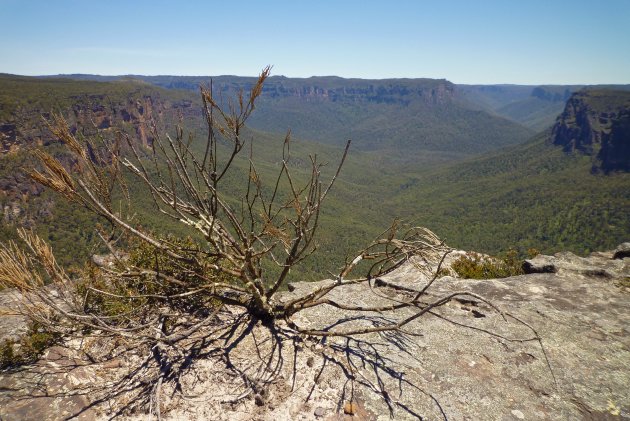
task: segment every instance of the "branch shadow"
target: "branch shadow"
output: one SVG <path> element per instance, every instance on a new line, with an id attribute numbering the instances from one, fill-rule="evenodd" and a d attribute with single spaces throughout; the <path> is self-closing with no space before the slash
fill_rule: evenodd
<path id="1" fill-rule="evenodd" d="M 151 411 L 160 401 L 158 384 L 170 384 L 170 399 L 177 394 L 184 395 L 189 384 L 182 380 L 187 376 L 198 378 L 197 367 L 204 359 L 220 362 L 233 383 L 233 393 L 220 401 L 222 405 L 235 406 L 251 398 L 259 406 L 263 406 L 278 385 L 288 384 L 288 396 L 297 388 L 296 381 L 304 361 L 314 374 L 304 401 L 309 402 L 324 372 L 331 369 L 337 371 L 337 413 L 343 413 L 345 403 L 356 401 L 360 394 L 372 393 L 385 404 L 392 418 L 398 409 L 417 419 L 424 419 L 414 408 L 413 402 L 404 402 L 404 390 L 410 388 L 428 397 L 438 409 L 444 420 L 446 415 L 437 398 L 407 378 L 404 371 L 388 354 L 394 349 L 411 359 L 419 361 L 412 348 L 413 342 L 408 334 L 398 331 L 380 332 L 378 344 L 371 339 L 356 337 L 343 337 L 336 341 L 326 338 L 305 336 L 286 326 L 283 322 L 267 323 L 254 318 L 243 312 L 217 321 L 209 330 L 172 346 L 148 346 L 141 359 L 137 359 L 105 387 L 99 382 L 85 382 L 68 390 L 54 388 L 55 384 L 79 370 L 103 370 L 103 363 L 86 360 L 56 361 L 47 360 L 38 365 L 17 370 L 10 374 L 26 379 L 19 390 L 0 389 L 0 398 L 3 393 L 15 401 L 30 401 L 38 397 L 66 400 L 81 397 L 86 404 L 59 419 L 71 420 L 87 416 L 98 407 L 107 408 L 110 419 L 115 419 L 136 411 Z M 376 326 L 391 323 L 386 317 L 362 315 L 343 318 L 329 325 L 327 329 L 347 323 L 368 321 Z M 138 354 L 138 348 L 119 351 L 117 357 L 131 362 L 127 355 Z"/>
<path id="2" fill-rule="evenodd" d="M 444 420 L 448 419 L 445 412 L 438 399 L 431 393 L 406 378 L 405 373 L 398 362 L 386 355 L 391 353 L 390 347 L 394 348 L 411 359 L 421 363 L 420 359 L 411 350 L 415 343 L 409 338 L 413 335 L 399 330 L 378 332 L 379 342 L 372 339 L 362 339 L 358 337 L 343 336 L 341 342 L 329 342 L 329 338 L 324 336 L 321 340 L 322 344 L 326 345 L 338 355 L 343 356 L 343 360 L 335 358 L 326 357 L 325 361 L 335 364 L 345 374 L 347 379 L 357 383 L 377 396 L 386 404 L 391 418 L 395 418 L 395 408 L 399 408 L 414 418 L 421 420 L 426 419 L 411 407 L 411 403 L 402 402 L 405 387 L 413 389 L 430 399 L 438 410 Z M 358 321 L 369 322 L 375 327 L 390 325 L 392 320 L 382 316 L 360 315 L 344 317 L 321 330 L 328 331 L 341 325 Z M 397 391 L 397 399 L 393 396 Z"/>

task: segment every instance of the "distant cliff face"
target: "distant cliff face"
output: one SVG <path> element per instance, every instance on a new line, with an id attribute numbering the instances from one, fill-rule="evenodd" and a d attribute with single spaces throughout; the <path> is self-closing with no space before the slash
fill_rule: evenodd
<path id="1" fill-rule="evenodd" d="M 455 94 L 455 85 L 445 80 L 423 79 L 406 79 L 372 80 L 344 79 L 333 77 L 316 77 L 305 79 L 298 79 L 279 77 L 271 77 L 265 84 L 263 90 L 263 97 L 269 99 L 296 97 L 305 100 L 316 100 L 336 102 L 370 102 L 382 104 L 401 104 L 406 105 L 415 101 L 436 105 L 445 103 L 451 100 Z M 248 87 L 243 82 L 237 79 L 233 80 L 224 80 L 220 78 L 215 81 L 215 87 L 224 92 L 235 92 L 239 89 Z"/>
<path id="2" fill-rule="evenodd" d="M 281 76 L 271 76 L 265 82 L 261 96 L 257 102 L 256 111 L 248 121 L 249 128 L 283 135 L 289 127 L 295 138 L 341 146 L 351 137 L 354 149 L 373 151 L 385 150 L 412 163 L 427 156 L 427 150 L 461 154 L 478 153 L 525 141 L 535 133 L 517 123 L 487 112 L 466 99 L 466 93 L 445 79 L 413 78 L 371 79 L 344 78 L 333 76 L 321 76 L 305 78 L 292 78 Z M 156 86 L 183 94 L 185 90 L 194 91 L 197 98 L 200 86 L 212 86 L 214 96 L 226 104 L 241 92 L 245 95 L 258 82 L 256 77 L 222 76 L 152 76 L 132 75 L 133 80 L 144 82 L 144 87 Z M 125 77 L 106 77 L 91 75 L 66 75 L 78 80 L 123 81 Z M 527 96 L 531 91 L 531 87 L 527 87 Z"/>
<path id="3" fill-rule="evenodd" d="M 26 100 L 20 102 L 20 89 L 12 89 L 13 80 L 0 81 L 0 93 L 4 89 L 9 92 L 0 104 L 0 225 L 8 226 L 15 225 L 30 227 L 37 221 L 45 221 L 52 216 L 55 203 L 53 198 L 42 196 L 45 190 L 28 175 L 26 169 L 36 165 L 30 151 L 36 147 L 46 147 L 59 141 L 46 126 L 45 121 L 51 117 L 51 111 L 61 112 L 68 123 L 72 133 L 90 137 L 100 130 L 104 133 L 116 130 L 122 130 L 130 135 L 139 145 L 150 147 L 153 141 L 152 128 L 153 121 L 160 127 L 168 127 L 182 117 L 186 118 L 201 116 L 201 108 L 191 100 L 162 94 L 159 90 L 131 85 L 122 89 L 113 84 L 100 89 L 103 93 L 90 93 L 99 90 L 99 86 L 78 83 L 73 85 L 77 89 L 64 91 L 63 84 L 58 82 L 48 96 L 41 95 L 50 84 L 42 86 L 45 82 L 29 79 L 25 83 L 30 85 L 30 90 L 24 88 Z M 54 153 L 66 168 L 73 168 L 74 162 L 70 155 Z"/>
<path id="4" fill-rule="evenodd" d="M 135 134 L 135 138 L 144 146 L 150 146 L 152 141 L 149 123 L 153 121 L 160 122 L 167 118 L 174 118 L 179 115 L 188 116 L 200 113 L 197 106 L 193 106 L 192 101 L 171 101 L 162 99 L 158 96 L 143 95 L 138 97 L 130 96 L 124 101 L 113 102 L 105 95 L 91 95 L 75 98 L 76 102 L 70 109 L 64 110 L 63 114 L 67 120 L 73 133 L 81 130 L 83 134 L 88 135 L 97 130 L 105 130 L 115 127 L 124 128 Z M 47 118 L 51 115 L 45 110 L 36 107 L 31 109 L 20 109 L 12 116 L 11 121 L 0 122 L 0 155 L 17 151 L 25 147 L 47 145 L 56 140 L 42 122 L 42 117 Z"/>
<path id="5" fill-rule="evenodd" d="M 440 104 L 450 101 L 456 94 L 455 84 L 443 79 L 347 79 L 333 76 L 323 77 L 297 78 L 289 78 L 282 76 L 271 76 L 265 83 L 262 96 L 264 100 L 270 99 L 297 98 L 308 101 L 323 101 L 353 103 L 362 102 L 385 104 L 400 104 L 407 105 L 418 100 L 427 104 Z M 212 80 L 214 89 L 228 96 L 234 95 L 241 90 L 247 91 L 256 83 L 256 78 L 231 76 L 205 77 L 173 76 L 137 76 L 137 78 L 155 85 L 170 89 L 182 89 L 198 91 L 200 85 L 206 85 Z"/>
<path id="6" fill-rule="evenodd" d="M 421 101 L 427 104 L 442 104 L 452 99 L 454 94 L 454 85 L 446 81 L 437 81 L 427 85 L 423 85 L 392 81 L 385 81 L 379 84 L 367 83 L 336 87 L 321 87 L 316 84 L 309 86 L 305 85 L 300 87 L 285 87 L 280 82 L 267 87 L 266 93 L 272 97 L 291 96 L 306 98 L 318 98 L 333 101 L 340 101 L 357 102 L 362 101 L 380 103 L 401 103 L 406 105 L 413 100 Z"/>
<path id="7" fill-rule="evenodd" d="M 73 106 L 72 111 L 74 119 L 73 130 L 80 128 L 85 131 L 94 126 L 99 130 L 108 129 L 112 127 L 126 127 L 131 128 L 136 140 L 145 147 L 151 146 L 153 139 L 151 132 L 151 126 L 152 122 L 160 123 L 177 118 L 177 116 L 185 116 L 202 115 L 198 107 L 193 105 L 191 100 L 184 100 L 175 102 L 163 99 L 158 96 L 145 95 L 140 97 L 129 97 L 126 102 L 107 106 L 106 104 L 107 98 L 103 96 L 90 107 L 79 105 Z"/>
<path id="8" fill-rule="evenodd" d="M 610 90 L 585 90 L 573 94 L 567 102 L 564 112 L 558 117 L 552 131 L 552 142 L 558 146 L 562 146 L 565 152 L 577 152 L 593 156 L 593 172 L 630 171 L 630 92 Z"/>

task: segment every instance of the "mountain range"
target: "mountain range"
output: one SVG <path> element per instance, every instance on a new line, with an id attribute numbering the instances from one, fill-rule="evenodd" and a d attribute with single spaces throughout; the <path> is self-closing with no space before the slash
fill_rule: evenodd
<path id="1" fill-rule="evenodd" d="M 455 247 L 497 253 L 513 248 L 521 252 L 532 247 L 548 252 L 561 248 L 581 253 L 616 246 L 630 235 L 629 113 L 629 86 L 584 87 L 578 86 L 459 85 L 444 80 L 422 79 L 361 80 L 327 77 L 298 78 L 270 77 L 250 122 L 249 135 L 253 140 L 263 177 L 270 177 L 276 169 L 285 130 L 292 130 L 297 176 L 309 153 L 316 153 L 333 163 L 341 154 L 340 146 L 351 137 L 354 147 L 322 217 L 320 242 L 323 257 L 307 262 L 307 269 L 321 279 L 322 271 L 383 230 L 396 217 L 433 229 Z M 31 148 L 43 147 L 62 155 L 61 148 L 40 119 L 55 110 L 64 113 L 73 128 L 89 136 L 99 129 L 122 128 L 148 147 L 153 140 L 146 124 L 155 119 L 164 131 L 181 121 L 193 135 L 203 138 L 204 124 L 200 110 L 199 85 L 211 82 L 226 103 L 253 84 L 254 78 L 227 76 L 214 77 L 61 75 L 53 77 L 26 77 L 0 74 L 0 217 L 3 221 L 0 238 L 9 239 L 16 225 L 33 226 L 66 253 L 66 264 L 86 255 L 77 251 L 94 242 L 90 217 L 32 183 L 22 170 L 29 165 Z M 141 212 L 150 209 L 148 198 L 137 192 Z M 161 221 L 147 212 L 143 222 L 159 226 Z"/>

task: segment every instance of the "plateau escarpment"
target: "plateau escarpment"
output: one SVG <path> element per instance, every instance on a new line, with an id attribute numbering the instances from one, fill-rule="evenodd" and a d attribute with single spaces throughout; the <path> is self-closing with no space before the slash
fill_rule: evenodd
<path id="1" fill-rule="evenodd" d="M 586 90 L 576 93 L 568 100 L 564 111 L 558 118 L 552 132 L 552 141 L 555 145 L 562 146 L 564 151 L 570 153 L 581 153 L 592 157 L 592 171 L 608 173 L 612 171 L 630 171 L 630 92 L 609 90 Z"/>
<path id="2" fill-rule="evenodd" d="M 299 80 L 278 78 L 271 81 L 268 87 L 269 96 L 264 98 L 252 120 L 252 126 L 272 132 L 284 127 L 290 127 L 295 134 L 303 138 L 331 144 L 341 144 L 345 138 L 352 138 L 356 148 L 368 151 L 381 152 L 400 160 L 428 165 L 445 160 L 481 153 L 507 145 L 524 141 L 534 133 L 513 122 L 470 107 L 464 100 L 454 84 L 445 80 L 420 79 L 366 80 L 331 78 L 315 78 Z"/>
<path id="3" fill-rule="evenodd" d="M 472 106 L 464 97 L 456 85 L 444 79 L 348 79 L 336 77 L 289 78 L 275 75 L 267 80 L 256 110 L 249 123 L 253 128 L 272 133 L 281 133 L 290 128 L 296 137 L 342 147 L 346 139 L 351 138 L 355 148 L 367 151 L 381 152 L 399 161 L 429 165 L 488 151 L 527 140 L 534 132 L 514 122 Z M 212 81 L 214 92 L 221 92 L 224 98 L 233 98 L 241 90 L 251 89 L 256 78 L 229 76 L 205 77 L 169 76 L 132 76 L 163 88 L 195 90 Z M 78 78 L 103 80 L 103 77 L 88 75 L 69 75 Z"/>
<path id="4" fill-rule="evenodd" d="M 437 103 L 444 102 L 456 95 L 455 85 L 444 79 L 430 79 L 426 78 L 406 79 L 349 79 L 332 76 L 326 77 L 292 78 L 281 76 L 271 76 L 263 88 L 263 97 L 274 98 L 295 97 L 337 102 L 363 102 L 390 103 L 398 102 L 408 104 L 416 98 L 421 98 L 424 102 Z M 131 75 L 129 77 L 147 82 L 160 87 L 170 89 L 180 89 L 197 91 L 200 85 L 205 85 L 212 81 L 214 88 L 225 94 L 234 95 L 242 89 L 248 90 L 257 82 L 255 77 L 222 76 L 153 76 Z M 112 81 L 123 77 L 106 77 L 95 75 L 67 75 L 67 77 L 85 80 Z"/>
<path id="5" fill-rule="evenodd" d="M 378 80 L 367 80 L 332 78 L 289 79 L 280 77 L 271 80 L 263 89 L 263 93 L 266 97 L 273 98 L 292 97 L 335 102 L 370 102 L 382 104 L 396 104 L 408 105 L 415 101 L 434 105 L 447 103 L 455 98 L 455 87 L 452 83 L 445 80 L 423 79 L 406 80 L 402 79 Z M 239 89 L 238 85 L 218 82 L 218 87 L 222 90 L 228 92 Z"/>

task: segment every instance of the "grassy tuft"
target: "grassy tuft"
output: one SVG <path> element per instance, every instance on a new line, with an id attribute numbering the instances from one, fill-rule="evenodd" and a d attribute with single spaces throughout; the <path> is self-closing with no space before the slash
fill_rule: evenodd
<path id="1" fill-rule="evenodd" d="M 503 278 L 525 274 L 522 267 L 523 262 L 518 256 L 517 251 L 512 249 L 507 252 L 505 257 L 500 259 L 495 257 L 486 256 L 473 252 L 467 255 L 461 257 L 452 263 L 451 268 L 461 277 L 467 279 L 490 279 Z M 531 249 L 527 251 L 530 256 L 539 253 L 535 250 Z"/>

